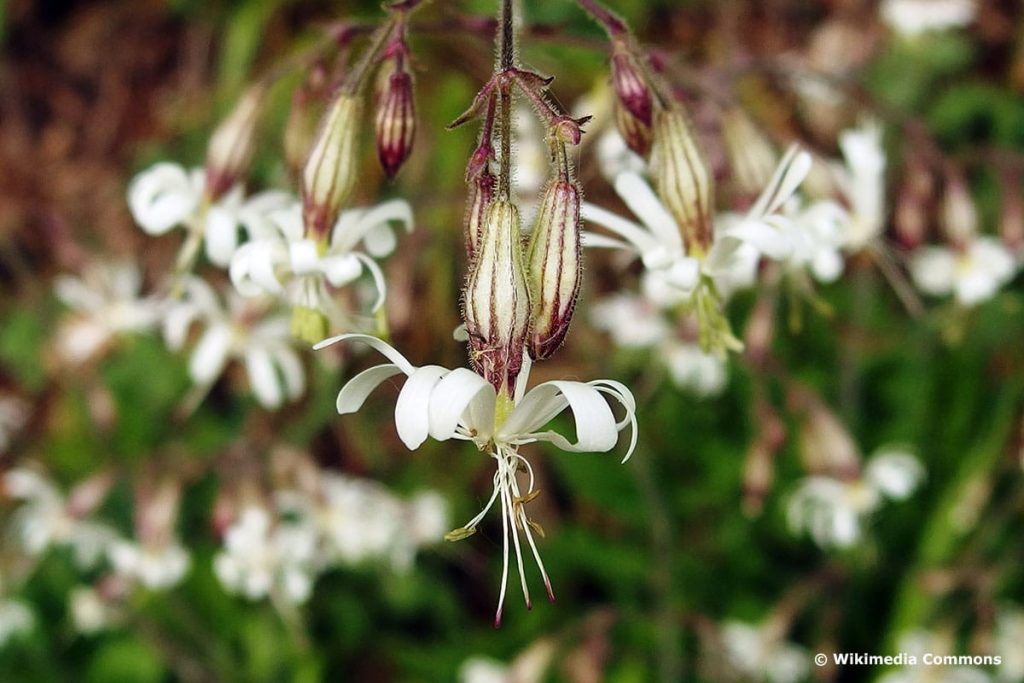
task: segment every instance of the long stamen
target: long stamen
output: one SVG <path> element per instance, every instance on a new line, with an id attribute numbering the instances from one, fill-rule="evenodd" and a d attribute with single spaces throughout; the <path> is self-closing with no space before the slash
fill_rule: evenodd
<path id="1" fill-rule="evenodd" d="M 536 562 L 544 580 L 545 588 L 550 602 L 554 602 L 555 598 L 550 580 L 540 555 L 531 531 L 530 522 L 526 515 L 525 506 L 519 505 L 518 512 L 520 519 L 520 525 L 524 531 Z M 525 463 L 530 472 L 531 478 L 531 482 L 528 494 L 533 490 L 532 469 L 527 461 L 521 456 L 516 456 Z M 513 479 L 513 493 L 517 498 L 521 498 L 517 483 Z"/>
<path id="2" fill-rule="evenodd" d="M 509 553 L 509 545 L 508 541 L 509 529 L 509 521 L 507 511 L 505 496 L 501 495 L 502 511 L 503 537 L 503 567 L 499 601 L 496 613 L 495 622 L 495 628 L 500 627 L 503 607 L 507 585 Z M 500 459 L 499 461 L 499 475 L 501 472 Z"/>
<path id="3" fill-rule="evenodd" d="M 491 508 L 497 497 L 499 492 L 499 473 L 496 473 L 493 482 L 494 486 L 492 494 L 488 502 L 479 513 L 462 528 L 469 529 L 474 529 L 481 521 Z"/>
<path id="4" fill-rule="evenodd" d="M 511 525 L 510 532 L 515 548 L 518 569 L 527 609 L 532 609 L 532 602 L 530 598 L 528 586 L 526 581 L 520 541 L 518 536 L 517 525 L 515 515 L 516 507 L 513 503 L 511 493 L 512 486 L 518 488 L 515 482 L 515 459 L 507 455 L 504 462 L 505 480 L 502 489 L 503 502 L 507 501 L 507 505 L 503 505 Z"/>

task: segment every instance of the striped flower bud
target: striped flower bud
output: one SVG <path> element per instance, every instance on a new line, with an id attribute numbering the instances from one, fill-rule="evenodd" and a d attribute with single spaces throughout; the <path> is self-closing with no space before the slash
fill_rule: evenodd
<path id="1" fill-rule="evenodd" d="M 675 219 L 682 235 L 687 254 L 696 258 L 702 258 L 710 248 L 713 239 L 712 230 L 711 202 L 713 181 L 710 170 L 685 112 L 677 107 L 657 112 L 655 119 L 651 167 L 651 172 L 656 182 L 657 193 Z"/>
<path id="2" fill-rule="evenodd" d="M 340 212 L 341 208 L 351 193 L 357 176 L 357 147 L 362 100 L 359 96 L 340 92 L 328 107 L 317 133 L 316 139 L 304 165 L 302 182 L 303 218 L 306 235 L 316 240 L 326 239 Z"/>
<path id="3" fill-rule="evenodd" d="M 495 200 L 488 207 L 482 228 L 477 256 L 470 269 L 464 293 L 464 315 L 469 337 L 471 360 L 477 372 L 499 390 L 512 391 L 519 373 L 530 319 L 530 302 L 523 262 L 518 209 L 509 201 Z"/>
<path id="4" fill-rule="evenodd" d="M 625 109 L 646 126 L 650 127 L 652 120 L 652 101 L 651 92 L 633 55 L 624 46 L 616 49 L 611 58 L 611 70 L 613 86 L 619 102 Z"/>
<path id="5" fill-rule="evenodd" d="M 532 305 L 532 325 L 528 346 L 531 357 L 536 360 L 548 358 L 561 345 L 568 330 L 579 292 L 582 273 L 580 226 L 580 192 L 576 183 L 560 178 L 549 184 L 540 205 L 528 248 L 528 281 Z"/>
<path id="6" fill-rule="evenodd" d="M 393 178 L 412 150 L 416 124 L 412 77 L 408 72 L 399 67 L 387 77 L 378 94 L 375 127 L 377 152 L 381 165 L 389 179 Z"/>
<path id="7" fill-rule="evenodd" d="M 468 263 L 472 264 L 477 252 L 483 225 L 487 210 L 494 197 L 495 178 L 491 173 L 485 170 L 470 181 L 470 187 L 465 216 L 465 240 Z"/>
<path id="8" fill-rule="evenodd" d="M 616 101 L 614 105 L 614 113 L 617 130 L 630 149 L 639 156 L 646 158 L 651 150 L 652 134 L 651 127 L 636 117 L 623 106 L 620 102 Z"/>
<path id="9" fill-rule="evenodd" d="M 777 155 L 771 143 L 764 134 L 744 111 L 738 108 L 731 108 L 724 113 L 722 120 L 722 132 L 729 160 L 734 188 L 742 196 L 752 198 L 758 196 L 769 183 L 775 171 L 778 160 Z"/>
<path id="10" fill-rule="evenodd" d="M 252 86 L 245 92 L 231 112 L 214 131 L 208 143 L 206 159 L 206 194 L 211 201 L 215 201 L 231 188 L 245 173 L 251 161 L 255 146 L 255 134 L 259 116 L 266 93 L 265 86 L 258 84 Z"/>

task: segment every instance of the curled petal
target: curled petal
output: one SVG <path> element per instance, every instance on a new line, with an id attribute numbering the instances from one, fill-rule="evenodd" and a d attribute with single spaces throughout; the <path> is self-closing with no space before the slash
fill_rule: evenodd
<path id="1" fill-rule="evenodd" d="M 209 209 L 207 213 L 204 238 L 206 254 L 211 263 L 221 267 L 227 267 L 238 245 L 238 217 L 235 211 L 220 205 L 215 205 Z"/>
<path id="2" fill-rule="evenodd" d="M 345 334 L 326 339 L 313 346 L 314 350 L 319 350 L 339 342 L 348 341 L 356 341 L 369 345 L 386 357 L 406 375 L 412 375 L 417 368 L 410 363 L 401 353 L 385 342 L 371 335 L 359 334 Z"/>
<path id="3" fill-rule="evenodd" d="M 189 376 L 198 384 L 205 384 L 212 383 L 221 373 L 227 361 L 231 340 L 231 329 L 226 325 L 214 325 L 209 328 L 199 341 L 190 359 L 189 368 Z"/>
<path id="4" fill-rule="evenodd" d="M 275 240 L 248 243 L 239 248 L 232 258 L 229 269 L 230 278 L 237 291 L 244 296 L 252 297 L 267 293 L 280 295 L 284 288 L 274 272 L 277 265 L 287 260 L 288 256 L 283 244 Z"/>
<path id="5" fill-rule="evenodd" d="M 430 429 L 429 434 L 432 438 L 442 441 L 454 437 L 461 420 L 471 432 L 471 436 L 487 438 L 493 429 L 495 398 L 495 392 L 491 384 L 475 373 L 465 368 L 457 368 L 446 375 L 438 382 L 430 396 L 428 411 Z"/>
<path id="6" fill-rule="evenodd" d="M 135 220 L 146 233 L 156 235 L 163 234 L 188 219 L 198 207 L 201 197 L 201 189 L 197 189 L 192 179 L 184 168 L 176 164 L 168 163 L 160 163 L 137 176 L 130 185 L 128 195 L 129 206 Z"/>
<path id="7" fill-rule="evenodd" d="M 430 396 L 440 379 L 449 372 L 446 368 L 434 365 L 419 367 L 410 375 L 403 388 L 396 403 L 395 414 L 396 427 L 399 437 L 410 450 L 416 450 L 426 439 L 430 432 L 429 410 Z"/>
<path id="8" fill-rule="evenodd" d="M 603 452 L 613 449 L 618 439 L 618 429 L 616 419 L 599 389 L 585 383 L 566 381 L 551 381 L 537 386 L 527 394 L 499 430 L 499 437 L 507 438 L 511 442 L 524 442 L 536 440 L 549 441 L 564 450 L 576 452 Z M 572 410 L 576 426 L 576 443 L 571 442 L 562 435 L 552 431 L 542 432 L 536 431 L 567 407 Z"/>
<path id="9" fill-rule="evenodd" d="M 363 371 L 351 379 L 343 386 L 336 399 L 336 406 L 338 414 L 347 414 L 357 412 L 362 406 L 369 395 L 374 390 L 381 384 L 391 378 L 403 372 L 396 364 L 382 364 Z"/>

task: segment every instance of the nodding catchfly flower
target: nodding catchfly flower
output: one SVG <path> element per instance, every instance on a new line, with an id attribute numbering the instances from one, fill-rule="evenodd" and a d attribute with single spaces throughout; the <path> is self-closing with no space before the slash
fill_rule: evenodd
<path id="1" fill-rule="evenodd" d="M 470 266 L 462 297 L 471 368 L 448 369 L 437 365 L 414 366 L 394 348 L 374 336 L 351 334 L 333 337 L 316 344 L 317 349 L 341 342 L 362 342 L 381 352 L 390 362 L 364 370 L 343 386 L 335 404 L 341 415 L 357 411 L 376 387 L 399 374 L 408 377 L 396 402 L 395 421 L 399 437 L 411 451 L 431 437 L 439 441 L 458 439 L 470 441 L 496 461 L 492 493 L 484 508 L 465 525 L 445 535 L 452 542 L 471 536 L 496 501 L 500 501 L 503 535 L 503 569 L 495 625 L 500 626 L 513 548 L 527 608 L 532 606 L 523 565 L 523 546 L 528 545 L 541 573 L 549 599 L 555 598 L 534 537 L 545 535 L 541 526 L 527 515 L 526 506 L 539 495 L 531 465 L 518 449 L 527 443 L 548 442 L 568 452 L 607 452 L 616 446 L 621 430 L 631 427 L 631 440 L 623 463 L 634 451 L 637 437 L 634 397 L 626 386 L 613 380 L 544 382 L 526 391 L 532 362 L 550 357 L 564 340 L 575 306 L 581 279 L 580 193 L 566 147 L 580 143 L 584 119 L 572 119 L 552 106 L 543 93 L 552 80 L 514 66 L 513 48 L 503 41 L 499 68 L 455 126 L 481 114 L 484 119 L 478 146 L 469 159 L 466 178 L 470 188 L 466 224 Z M 511 157 L 513 86 L 529 99 L 547 130 L 545 141 L 550 148 L 551 174 L 525 246 L 519 209 L 513 200 Z M 568 409 L 575 421 L 575 441 L 549 427 L 548 423 Z M 625 414 L 618 418 L 609 403 L 617 404 Z M 502 10 L 511 12 L 510 2 Z"/>
<path id="2" fill-rule="evenodd" d="M 482 510 L 466 524 L 445 537 L 453 542 L 471 536 L 496 501 L 501 503 L 503 536 L 503 572 L 495 625 L 500 624 L 507 582 L 511 538 L 527 607 L 532 606 L 523 566 L 522 533 L 540 569 L 550 600 L 554 600 L 551 584 L 537 548 L 534 533 L 543 537 L 543 529 L 526 513 L 526 505 L 538 496 L 531 464 L 519 452 L 520 445 L 546 441 L 567 452 L 607 452 L 617 445 L 619 431 L 631 426 L 631 438 L 623 463 L 632 455 L 637 439 L 634 397 L 626 386 L 613 380 L 575 381 L 548 381 L 526 390 L 530 365 L 529 356 L 525 356 L 512 395 L 501 393 L 484 377 L 466 368 L 449 369 L 436 365 L 414 366 L 392 346 L 370 335 L 350 334 L 327 339 L 315 346 L 319 349 L 341 342 L 360 342 L 372 346 L 390 362 L 372 367 L 353 377 L 339 392 L 336 403 L 340 415 L 358 411 L 374 388 L 398 375 L 408 377 L 395 404 L 395 420 L 398 436 L 411 451 L 420 447 L 429 437 L 441 441 L 456 439 L 470 441 L 496 461 L 492 495 Z M 549 422 L 568 408 L 574 414 L 576 442 L 547 427 Z M 605 397 L 613 399 L 626 413 L 620 420 L 615 416 Z M 516 474 L 525 469 L 529 481 L 524 489 Z"/>

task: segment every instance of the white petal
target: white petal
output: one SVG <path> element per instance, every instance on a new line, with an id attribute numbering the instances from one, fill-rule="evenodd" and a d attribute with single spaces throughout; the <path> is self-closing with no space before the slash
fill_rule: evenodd
<path id="1" fill-rule="evenodd" d="M 197 318 L 198 310 L 195 306 L 186 303 L 171 307 L 165 315 L 163 323 L 163 334 L 165 342 L 171 351 L 179 351 L 184 347 L 189 327 Z"/>
<path id="2" fill-rule="evenodd" d="M 227 267 L 238 245 L 238 219 L 236 213 L 222 205 L 218 204 L 210 208 L 207 212 L 204 237 L 206 254 L 211 263 L 221 267 Z"/>
<path id="3" fill-rule="evenodd" d="M 682 239 L 675 220 L 666 209 L 648 183 L 636 173 L 626 172 L 619 175 L 615 180 L 615 188 L 618 195 L 658 240 L 673 252 L 682 252 Z"/>
<path id="4" fill-rule="evenodd" d="M 809 173 L 813 162 L 811 156 L 806 152 L 801 151 L 796 144 L 790 146 L 774 173 L 768 184 L 748 213 L 748 217 L 756 219 L 775 212 L 792 196 Z"/>
<path id="5" fill-rule="evenodd" d="M 403 388 L 396 403 L 395 414 L 396 427 L 399 437 L 410 450 L 416 450 L 427 438 L 430 430 L 429 413 L 430 396 L 435 386 L 443 376 L 449 372 L 446 368 L 429 364 L 418 369 L 410 375 Z"/>
<path id="6" fill-rule="evenodd" d="M 584 383 L 567 381 L 552 381 L 539 385 L 527 393 L 520 404 L 512 412 L 506 421 L 498 430 L 498 438 L 510 442 L 523 438 L 550 441 L 564 450 L 583 452 L 603 452 L 615 447 L 618 437 L 615 418 L 603 396 L 597 389 Z M 571 443 L 563 436 L 554 432 L 536 432 L 566 407 L 571 408 L 575 421 L 577 442 Z"/>
<path id="7" fill-rule="evenodd" d="M 632 244 L 606 236 L 601 234 L 588 231 L 583 231 L 581 234 L 582 246 L 589 248 L 599 248 L 620 249 L 628 251 L 635 251 L 636 249 Z"/>
<path id="8" fill-rule="evenodd" d="M 358 219 L 353 225 L 341 224 L 336 226 L 332 240 L 332 247 L 339 246 L 347 250 L 351 249 L 370 232 L 381 225 L 385 225 L 390 222 L 399 222 L 403 224 L 407 231 L 411 231 L 413 226 L 413 217 L 411 209 L 408 203 L 400 199 L 395 199 L 383 203 L 357 215 Z"/>
<path id="9" fill-rule="evenodd" d="M 385 224 L 380 224 L 368 231 L 364 238 L 363 243 L 367 252 L 372 256 L 376 258 L 386 257 L 394 251 L 397 245 L 397 238 L 393 230 Z"/>
<path id="10" fill-rule="evenodd" d="M 385 342 L 371 335 L 357 334 L 345 334 L 326 339 L 313 346 L 314 350 L 319 350 L 342 341 L 356 341 L 369 345 L 386 357 L 407 375 L 411 375 L 417 369 L 401 353 Z"/>
<path id="11" fill-rule="evenodd" d="M 350 283 L 358 278 L 362 271 L 362 266 L 355 253 L 341 253 L 339 254 L 330 254 L 320 259 L 318 266 L 332 286 L 341 287 Z"/>
<path id="12" fill-rule="evenodd" d="M 302 364 L 298 355 L 291 347 L 281 346 L 272 351 L 273 360 L 279 367 L 289 399 L 296 400 L 305 392 L 305 376 Z"/>
<path id="13" fill-rule="evenodd" d="M 643 253 L 659 246 L 659 242 L 653 235 L 636 224 L 598 206 L 585 202 L 581 205 L 581 216 L 584 220 L 598 224 L 610 230 L 627 240 L 638 252 Z"/>
<path id="14" fill-rule="evenodd" d="M 492 385 L 474 372 L 464 368 L 456 368 L 439 380 L 430 397 L 428 413 L 429 419 L 429 434 L 432 438 L 442 441 L 450 438 L 455 434 L 459 424 L 471 403 L 477 402 L 481 404 L 475 414 L 490 415 L 490 421 L 483 424 L 474 424 L 470 419 L 466 425 L 468 429 L 485 438 L 492 432 L 495 401 L 495 392 Z"/>
<path id="15" fill-rule="evenodd" d="M 913 280 L 922 292 L 933 295 L 944 295 L 949 293 L 953 290 L 956 274 L 956 259 L 951 250 L 945 248 L 925 246 L 920 248 L 917 253 L 913 255 L 910 265 L 910 270 Z"/>
<path id="16" fill-rule="evenodd" d="M 359 253 L 355 253 L 356 258 L 363 263 L 366 269 L 372 276 L 377 292 L 377 296 L 371 310 L 375 313 L 383 306 L 386 296 L 386 282 L 382 271 L 375 261 L 366 255 Z"/>
<path id="17" fill-rule="evenodd" d="M 129 206 L 135 220 L 145 232 L 156 235 L 163 234 L 175 226 L 187 220 L 195 211 L 198 206 L 201 196 L 195 189 L 186 170 L 177 164 L 167 163 L 160 163 L 135 177 L 129 188 L 128 197 Z"/>
<path id="18" fill-rule="evenodd" d="M 368 369 L 361 372 L 347 382 L 340 391 L 336 400 L 336 407 L 339 414 L 347 414 L 356 412 L 361 408 L 369 394 L 385 381 L 403 372 L 396 364 L 382 364 Z"/>
<path id="19" fill-rule="evenodd" d="M 56 278 L 54 287 L 57 297 L 67 306 L 83 312 L 94 312 L 102 309 L 105 305 L 104 297 L 97 291 L 89 287 L 81 279 L 71 276 L 63 275 Z"/>
<path id="20" fill-rule="evenodd" d="M 231 339 L 231 329 L 226 325 L 214 325 L 209 328 L 201 338 L 190 359 L 189 368 L 190 377 L 198 384 L 205 384 L 212 383 L 222 372 L 227 360 Z"/>
<path id="21" fill-rule="evenodd" d="M 263 407 L 272 410 L 277 409 L 283 401 L 281 385 L 276 373 L 269 353 L 261 347 L 247 350 L 245 357 L 245 362 L 251 387 L 259 402 Z"/>
<path id="22" fill-rule="evenodd" d="M 865 479 L 886 496 L 895 500 L 902 500 L 910 495 L 924 476 L 924 469 L 920 462 L 911 454 L 903 451 L 890 450 L 878 453 L 871 460 L 865 468 Z"/>

